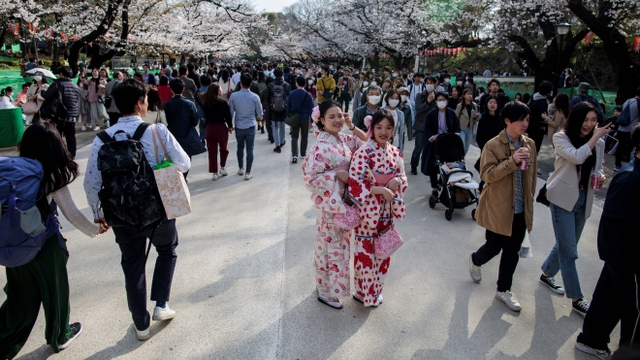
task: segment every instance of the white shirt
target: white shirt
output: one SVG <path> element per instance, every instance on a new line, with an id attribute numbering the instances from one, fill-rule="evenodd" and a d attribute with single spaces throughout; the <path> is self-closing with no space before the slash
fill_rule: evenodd
<path id="1" fill-rule="evenodd" d="M 96 136 L 93 141 L 91 153 L 88 160 L 84 184 L 87 200 L 93 211 L 95 219 L 104 217 L 100 204 L 98 193 L 101 189 L 102 185 L 102 175 L 97 166 L 98 153 L 101 147 L 104 143 Z M 163 124 L 155 124 L 158 130 L 168 152 L 168 156 L 177 170 L 184 173 L 190 169 L 190 158 L 181 147 L 176 139 Z M 117 131 L 121 130 L 132 137 L 138 126 L 144 121 L 138 116 L 120 117 L 118 123 L 105 130 L 109 136 L 113 136 Z M 145 132 L 141 138 L 144 154 L 152 169 L 157 164 L 153 142 L 153 126 L 150 126 Z M 158 159 L 164 158 L 164 153 L 162 147 L 158 144 Z M 123 135 L 119 135 L 115 140 L 122 140 Z"/>

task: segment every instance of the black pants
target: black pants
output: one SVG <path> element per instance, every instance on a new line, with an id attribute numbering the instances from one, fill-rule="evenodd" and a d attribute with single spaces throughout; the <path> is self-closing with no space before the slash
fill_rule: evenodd
<path id="1" fill-rule="evenodd" d="M 75 137 L 76 132 L 75 128 L 76 124 L 75 122 L 66 121 L 62 124 L 56 124 L 57 129 L 61 135 L 66 139 L 67 149 L 73 158 L 75 158 L 77 145 L 76 144 L 76 135 Z"/>
<path id="2" fill-rule="evenodd" d="M 473 263 L 477 266 L 481 266 L 488 262 L 502 251 L 499 268 L 499 272 L 497 284 L 497 291 L 503 292 L 511 289 L 514 273 L 519 260 L 519 251 L 525 235 L 526 229 L 526 225 L 524 213 L 519 214 L 515 214 L 512 225 L 512 234 L 510 237 L 494 233 L 488 230 L 486 232 L 486 242 L 472 256 Z"/>
<path id="3" fill-rule="evenodd" d="M 146 239 L 152 236 L 152 229 L 140 231 L 134 228 L 122 227 L 113 227 L 115 238 L 121 250 L 121 264 L 125 277 L 125 285 L 129 310 L 132 314 L 134 324 L 138 330 L 146 330 L 150 324 L 150 316 L 147 310 L 147 293 L 145 267 L 146 263 L 145 255 L 146 247 Z M 151 240 L 158 254 L 154 271 L 151 290 L 151 300 L 165 302 L 169 301 L 171 287 L 177 256 L 175 249 L 178 245 L 178 236 L 174 218 L 161 223 L 155 231 Z"/>
<path id="4" fill-rule="evenodd" d="M 533 132 L 528 136 L 534 141 L 536 148 L 536 154 L 539 154 L 543 140 L 544 137 L 546 133 L 546 131 L 541 130 L 543 131 L 537 131 Z"/>
<path id="5" fill-rule="evenodd" d="M 436 173 L 432 173 L 434 174 L 429 175 L 430 179 L 430 183 L 432 190 L 436 190 L 438 185 L 438 174 Z M 433 170 L 437 172 L 439 170 Z"/>
<path id="6" fill-rule="evenodd" d="M 639 283 L 639 275 L 620 271 L 616 269 L 606 261 L 597 283 L 588 312 L 585 317 L 582 331 L 576 339 L 580 342 L 597 349 L 607 349 L 610 341 L 609 335 L 620 321 L 620 348 L 632 346 L 636 349 L 640 348 L 640 315 L 637 305 L 640 300 Z"/>
<path id="7" fill-rule="evenodd" d="M 272 123 L 269 117 L 265 117 L 266 126 L 268 134 L 268 140 L 273 143 L 275 141 L 273 135 Z"/>
<path id="8" fill-rule="evenodd" d="M 116 124 L 121 116 L 121 114 L 117 113 L 110 112 L 108 113 L 109 117 L 109 122 L 111 127 L 112 126 Z"/>
<path id="9" fill-rule="evenodd" d="M 344 112 L 348 112 L 349 110 L 349 106 L 351 99 L 352 101 L 351 95 L 347 94 L 342 94 L 338 99 L 339 102 Z"/>
<path id="10" fill-rule="evenodd" d="M 300 156 L 306 156 L 306 150 L 307 152 L 309 130 L 310 120 L 306 119 L 307 120 L 300 120 L 300 126 L 290 128 L 292 141 L 291 142 L 292 156 L 298 156 L 298 150 L 300 150 Z M 300 146 L 298 149 L 298 140 L 300 137 Z"/>
<path id="11" fill-rule="evenodd" d="M 629 161 L 628 157 L 629 157 L 632 150 L 630 144 L 630 132 L 624 132 L 618 131 L 616 137 L 619 141 L 618 146 L 616 150 L 615 157 L 615 166 L 618 167 L 622 166 L 622 161 Z"/>

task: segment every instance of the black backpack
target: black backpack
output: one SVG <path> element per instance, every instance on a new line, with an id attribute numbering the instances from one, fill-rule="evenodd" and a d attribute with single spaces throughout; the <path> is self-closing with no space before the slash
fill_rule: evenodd
<path id="1" fill-rule="evenodd" d="M 58 96 L 49 99 L 44 101 L 41 106 L 39 111 L 40 115 L 40 119 L 47 119 L 51 121 L 56 124 L 64 124 L 67 117 L 67 110 L 62 100 L 62 85 L 58 82 L 57 83 Z"/>
<path id="2" fill-rule="evenodd" d="M 274 82 L 273 90 L 271 98 L 271 107 L 273 111 L 278 112 L 284 112 L 286 109 L 286 99 L 284 86 L 284 82 L 278 84 Z"/>
<path id="3" fill-rule="evenodd" d="M 98 194 L 105 217 L 106 222 L 111 226 L 132 227 L 139 229 L 154 227 L 161 222 L 165 212 L 157 187 L 153 172 L 145 156 L 140 138 L 151 123 L 143 123 L 138 126 L 132 138 L 120 129 L 111 138 L 104 130 L 96 135 L 105 143 L 99 150 L 97 166 L 102 175 L 102 187 Z M 127 135 L 127 140 L 117 141 L 113 138 L 120 133 Z"/>

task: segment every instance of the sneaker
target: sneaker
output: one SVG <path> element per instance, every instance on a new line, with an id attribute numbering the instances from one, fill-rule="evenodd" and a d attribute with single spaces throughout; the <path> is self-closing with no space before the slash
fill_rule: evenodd
<path id="1" fill-rule="evenodd" d="M 565 291 L 560 285 L 559 286 L 553 277 L 549 276 L 544 276 L 543 273 L 540 277 L 540 282 L 550 288 L 554 293 L 562 295 L 566 292 Z"/>
<path id="2" fill-rule="evenodd" d="M 150 326 L 145 330 L 138 330 L 137 328 L 135 329 L 137 338 L 139 341 L 143 341 L 149 339 L 150 333 Z"/>
<path id="3" fill-rule="evenodd" d="M 95 131 L 99 131 L 100 129 L 100 127 L 98 126 L 96 126 L 91 130 Z"/>
<path id="4" fill-rule="evenodd" d="M 245 178 L 243 179 L 247 180 L 251 180 L 253 176 L 249 173 L 246 173 Z"/>
<path id="5" fill-rule="evenodd" d="M 87 130 L 86 126 L 83 125 L 81 129 L 82 131 L 86 131 Z"/>
<path id="6" fill-rule="evenodd" d="M 582 299 L 577 300 L 579 301 L 573 302 L 572 303 L 572 309 L 576 312 L 584 317 L 586 314 L 589 308 L 589 303 Z"/>
<path id="7" fill-rule="evenodd" d="M 225 168 L 221 168 L 219 172 L 219 175 L 222 176 L 227 176 L 228 174 L 227 170 Z"/>
<path id="8" fill-rule="evenodd" d="M 265 132 L 265 130 L 263 126 L 261 129 L 261 134 L 264 134 Z"/>
<path id="9" fill-rule="evenodd" d="M 152 320 L 156 321 L 160 321 L 169 320 L 174 318 L 176 314 L 174 310 L 170 309 L 168 305 L 164 305 L 166 306 L 164 308 L 156 306 L 154 309 L 153 313 Z"/>
<path id="10" fill-rule="evenodd" d="M 292 163 L 294 163 L 294 164 L 298 162 L 298 158 L 297 156 L 293 156 L 292 159 Z"/>
<path id="11" fill-rule="evenodd" d="M 75 322 L 77 323 L 70 324 L 71 333 L 69 338 L 65 343 L 61 344 L 58 346 L 59 350 L 63 350 L 67 348 L 80 334 L 82 331 L 82 327 L 80 322 Z"/>
<path id="12" fill-rule="evenodd" d="M 605 360 L 611 358 L 611 353 L 609 349 L 597 349 L 580 342 L 576 342 L 575 346 L 577 350 L 582 351 L 582 352 L 596 356 L 599 359 Z"/>
<path id="13" fill-rule="evenodd" d="M 245 170 L 244 168 L 240 168 L 238 171 L 238 175 L 240 175 L 241 176 L 245 174 Z"/>
<path id="14" fill-rule="evenodd" d="M 305 157 L 306 159 L 306 155 L 301 155 L 300 158 L 304 159 Z"/>
<path id="15" fill-rule="evenodd" d="M 504 303 L 511 310 L 517 312 L 521 311 L 522 308 L 520 304 L 517 300 L 514 293 L 510 291 L 507 291 L 503 292 L 497 291 L 495 295 L 496 298 Z"/>
<path id="16" fill-rule="evenodd" d="M 220 175 L 216 173 L 212 175 L 212 180 L 215 181 L 219 179 L 220 177 Z"/>
<path id="17" fill-rule="evenodd" d="M 472 258 L 473 253 L 469 255 L 469 269 L 470 275 L 472 279 L 475 283 L 480 283 L 480 282 L 482 278 L 481 270 L 481 266 L 477 266 L 473 263 Z"/>
<path id="18" fill-rule="evenodd" d="M 417 168 L 415 167 L 411 167 L 410 174 L 413 175 L 417 175 Z"/>

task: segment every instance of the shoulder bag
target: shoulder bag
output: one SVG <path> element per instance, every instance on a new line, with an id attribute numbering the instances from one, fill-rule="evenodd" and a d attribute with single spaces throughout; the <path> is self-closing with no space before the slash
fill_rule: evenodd
<path id="1" fill-rule="evenodd" d="M 291 127 L 299 127 L 300 125 L 300 113 L 298 113 L 290 112 L 286 118 L 285 119 L 285 123 Z M 304 107 L 305 102 L 306 104 L 307 95 L 305 91 L 305 96 L 302 105 L 303 109 Z"/>
<path id="2" fill-rule="evenodd" d="M 399 248 L 404 244 L 403 239 L 395 228 L 393 221 L 393 217 L 391 209 L 391 203 L 388 204 L 390 218 L 388 226 L 378 231 L 378 237 L 374 241 L 374 253 L 376 258 L 384 260 L 388 258 Z M 384 216 L 384 211 L 387 207 L 385 202 L 383 206 L 383 214 Z"/>

